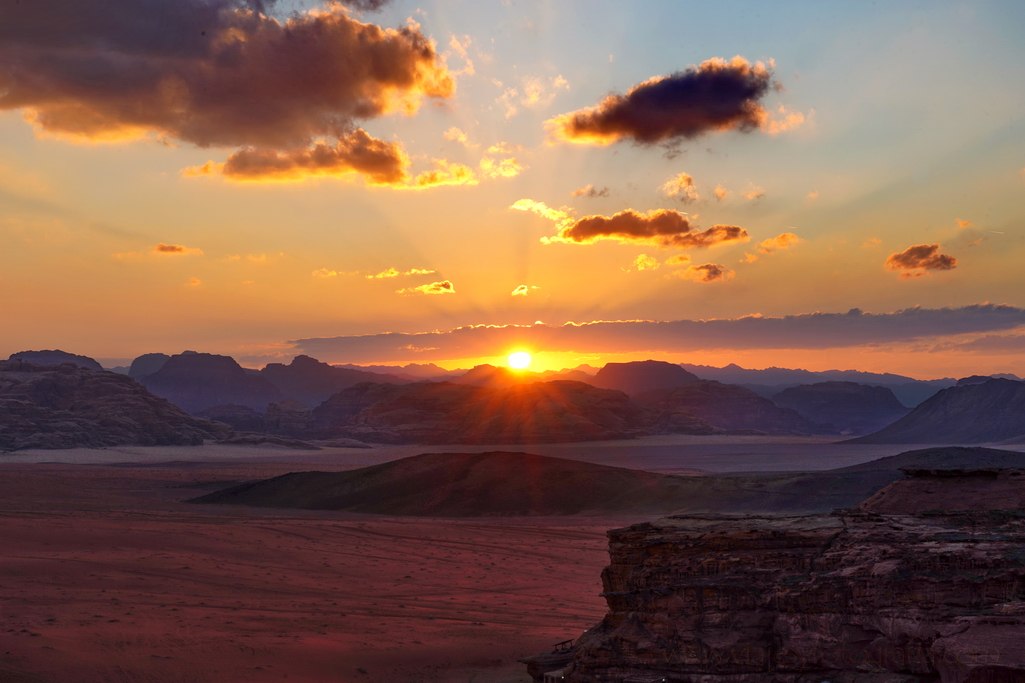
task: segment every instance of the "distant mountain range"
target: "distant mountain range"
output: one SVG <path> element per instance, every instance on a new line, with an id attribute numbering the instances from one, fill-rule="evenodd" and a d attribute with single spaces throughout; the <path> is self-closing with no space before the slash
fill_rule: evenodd
<path id="1" fill-rule="evenodd" d="M 803 370 L 687 367 L 655 360 L 609 364 L 591 373 L 592 367 L 535 374 L 485 365 L 460 373 L 446 372 L 443 380 L 412 379 L 413 374 L 429 375 L 439 368 L 429 365 L 395 367 L 393 373 L 330 365 L 307 356 L 297 356 L 289 364 L 273 363 L 260 370 L 242 368 L 232 357 L 188 351 L 177 355 L 147 354 L 136 359 L 127 370 L 132 379 L 100 370 L 93 359 L 56 350 L 15 353 L 13 362 L 29 367 L 70 367 L 106 379 L 86 382 L 104 402 L 105 392 L 125 390 L 106 376 L 122 378 L 138 391 L 132 401 L 165 399 L 187 413 L 226 425 L 247 443 L 256 434 L 292 439 L 349 439 L 388 443 L 520 443 L 597 440 L 655 434 L 799 434 L 866 435 L 862 441 L 878 443 L 976 443 L 1025 438 L 1025 382 L 980 376 L 965 378 L 910 410 L 898 400 L 897 390 L 917 381 L 898 375 L 848 372 L 811 373 Z M 773 384 L 732 384 L 700 377 L 699 373 L 769 382 L 826 375 L 857 376 L 891 383 L 891 387 L 836 380 L 799 384 L 772 393 Z M 51 407 L 40 398 L 32 414 L 37 422 Z M 8 405 L 8 422 L 16 412 Z M 111 420 L 121 419 L 113 407 Z M 0 430 L 9 428 L 0 418 Z"/>

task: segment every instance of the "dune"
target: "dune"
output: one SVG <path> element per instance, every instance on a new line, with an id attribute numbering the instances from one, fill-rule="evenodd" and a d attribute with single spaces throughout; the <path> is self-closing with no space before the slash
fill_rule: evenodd
<path id="1" fill-rule="evenodd" d="M 485 453 L 429 453 L 346 472 L 298 472 L 229 488 L 191 500 L 197 503 L 221 503 L 268 507 L 333 510 L 394 515 L 461 517 L 505 515 L 569 515 L 582 513 L 649 512 L 675 510 L 683 505 L 689 485 L 688 478 L 517 452 L 489 452 Z"/>

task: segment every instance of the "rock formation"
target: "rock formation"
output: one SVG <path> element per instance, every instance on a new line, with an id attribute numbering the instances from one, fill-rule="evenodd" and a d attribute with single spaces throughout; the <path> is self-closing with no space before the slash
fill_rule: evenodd
<path id="1" fill-rule="evenodd" d="M 996 378 L 982 381 L 965 383 L 943 390 L 921 404 L 904 417 L 879 431 L 856 440 L 859 443 L 980 443 L 1008 441 L 1025 441 L 1025 382 Z"/>
<path id="2" fill-rule="evenodd" d="M 780 407 L 792 409 L 811 422 L 818 424 L 838 434 L 856 435 L 872 433 L 894 422 L 908 413 L 909 409 L 900 403 L 890 389 L 880 386 L 870 386 L 849 382 L 831 381 L 788 388 L 772 397 L 772 401 Z"/>
<path id="3" fill-rule="evenodd" d="M 700 381 L 696 376 L 678 365 L 662 361 L 648 360 L 622 363 L 608 363 L 597 372 L 590 383 L 597 387 L 622 391 L 631 396 L 636 396 L 652 391 L 673 389 Z"/>
<path id="4" fill-rule="evenodd" d="M 387 384 L 406 383 L 403 379 L 392 375 L 380 374 L 342 367 L 332 366 L 305 355 L 295 356 L 290 364 L 270 363 L 260 371 L 260 375 L 276 387 L 283 397 L 309 408 L 313 408 L 341 390 L 362 382 L 373 382 Z"/>
<path id="5" fill-rule="evenodd" d="M 109 372 L 88 370 L 75 365 L 42 366 L 16 360 L 0 362 L 0 449 L 99 447 L 125 445 L 194 445 L 227 435 L 228 429 L 187 415 L 170 403 L 151 394 L 129 377 Z"/>
<path id="6" fill-rule="evenodd" d="M 127 374 L 137 380 L 157 372 L 162 368 L 171 357 L 167 354 L 161 353 L 147 353 L 136 358 L 132 361 Z"/>
<path id="7" fill-rule="evenodd" d="M 564 673 L 566 682 L 672 681 L 679 683 L 822 683 L 993 683 L 1025 680 L 1025 503 L 1023 471 L 915 469 L 855 508 L 828 515 L 789 517 L 752 517 L 697 516 L 675 517 L 610 531 L 610 563 L 602 575 L 609 612 L 600 624 L 577 640 L 573 662 Z"/>

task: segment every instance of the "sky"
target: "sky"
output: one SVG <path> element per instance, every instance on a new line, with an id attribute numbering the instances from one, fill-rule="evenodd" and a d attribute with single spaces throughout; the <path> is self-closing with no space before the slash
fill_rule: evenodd
<path id="1" fill-rule="evenodd" d="M 490 2 L 158 0 L 0 2 L 0 354 L 55 347 L 117 363 L 146 352 L 196 350 L 228 354 L 253 367 L 307 353 L 328 362 L 473 364 L 499 361 L 514 349 L 531 351 L 536 370 L 644 358 L 757 367 L 853 368 L 930 377 L 1025 371 L 1025 47 L 1025 5 L 1018 2 Z"/>

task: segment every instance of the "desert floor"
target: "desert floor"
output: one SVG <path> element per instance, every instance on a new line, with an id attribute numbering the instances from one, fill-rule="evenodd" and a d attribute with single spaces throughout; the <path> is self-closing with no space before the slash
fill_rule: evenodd
<path id="1" fill-rule="evenodd" d="M 447 681 L 529 682 L 516 658 L 543 651 L 558 641 L 574 638 L 604 615 L 599 573 L 607 560 L 605 531 L 641 518 L 594 516 L 436 519 L 272 510 L 189 504 L 182 501 L 232 483 L 300 470 L 343 470 L 424 452 L 488 448 L 392 447 L 322 451 L 207 446 L 192 448 L 141 448 L 24 452 L 0 455 L 0 681 Z M 832 445 L 820 440 L 671 437 L 624 442 L 518 447 L 512 449 L 661 472 L 810 470 L 840 467 L 907 450 L 902 447 Z"/>

